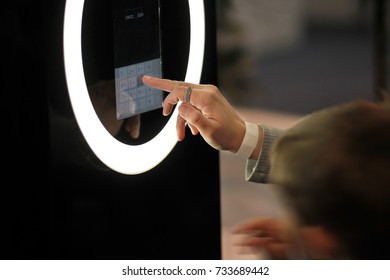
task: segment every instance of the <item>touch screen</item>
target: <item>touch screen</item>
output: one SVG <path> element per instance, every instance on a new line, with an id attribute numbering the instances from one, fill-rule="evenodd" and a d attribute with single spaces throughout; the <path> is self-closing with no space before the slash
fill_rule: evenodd
<path id="1" fill-rule="evenodd" d="M 113 18 L 114 22 L 113 26 L 115 78 L 116 114 L 118 120 L 156 109 L 162 107 L 163 95 L 163 91 L 144 86 L 141 79 L 144 74 L 157 77 L 162 77 L 161 41 L 160 30 L 160 5 L 159 0 L 113 0 Z"/>

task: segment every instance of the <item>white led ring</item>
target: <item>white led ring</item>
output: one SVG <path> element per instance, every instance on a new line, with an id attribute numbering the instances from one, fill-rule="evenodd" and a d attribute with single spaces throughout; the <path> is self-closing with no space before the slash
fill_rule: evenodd
<path id="1" fill-rule="evenodd" d="M 66 79 L 71 103 L 75 117 L 82 133 L 88 144 L 92 150 L 101 161 L 110 168 L 122 174 L 137 174 L 145 172 L 151 169 L 160 163 L 171 151 L 177 143 L 176 129 L 177 109 L 174 110 L 169 120 L 159 134 L 149 141 L 141 145 L 128 145 L 121 142 L 114 138 L 105 128 L 100 121 L 96 113 L 90 100 L 84 74 L 82 59 L 81 40 L 82 21 L 84 2 L 83 0 L 67 0 L 65 5 L 63 41 L 64 47 L 64 58 Z M 205 36 L 205 25 L 204 2 L 199 0 L 188 0 L 190 15 L 190 43 L 188 64 L 185 79 L 186 82 L 195 83 L 199 83 L 201 75 L 203 63 Z"/>

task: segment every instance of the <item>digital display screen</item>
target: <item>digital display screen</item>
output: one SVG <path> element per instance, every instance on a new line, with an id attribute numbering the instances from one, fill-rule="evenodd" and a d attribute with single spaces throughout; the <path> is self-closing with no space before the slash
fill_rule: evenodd
<path id="1" fill-rule="evenodd" d="M 162 107 L 163 97 L 163 91 L 144 86 L 141 79 L 143 75 L 147 75 L 157 77 L 162 77 L 161 41 L 160 26 L 160 5 L 159 0 L 113 0 L 113 28 L 115 79 L 116 115 L 118 120 L 156 109 Z"/>

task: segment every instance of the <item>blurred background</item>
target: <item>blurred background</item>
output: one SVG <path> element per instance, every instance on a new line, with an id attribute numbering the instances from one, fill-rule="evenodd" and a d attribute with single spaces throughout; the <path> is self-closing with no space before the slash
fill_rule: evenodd
<path id="1" fill-rule="evenodd" d="M 390 5 L 386 0 L 217 0 L 217 12 L 218 86 L 226 97 L 246 120 L 254 122 L 263 122 L 285 129 L 301 116 L 326 107 L 356 99 L 379 100 L 381 89 L 388 91 L 390 62 L 389 58 L 390 50 L 388 42 L 390 26 Z M 247 218 L 257 216 L 284 217 L 285 210 L 278 200 L 270 185 L 245 182 L 244 173 L 245 161 L 230 154 L 221 152 L 221 190 L 223 259 L 248 259 L 265 258 L 265 255 L 240 254 L 239 250 L 234 245 L 235 237 L 229 233 L 233 227 Z"/>

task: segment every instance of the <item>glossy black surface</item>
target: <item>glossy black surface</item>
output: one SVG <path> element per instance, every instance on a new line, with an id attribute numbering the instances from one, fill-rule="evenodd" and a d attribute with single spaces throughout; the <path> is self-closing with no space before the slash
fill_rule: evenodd
<path id="1" fill-rule="evenodd" d="M 2 12 L 4 21 L 3 30 L 6 40 L 4 66 L 7 70 L 4 99 L 5 128 L 5 147 L 2 195 L 5 199 L 2 223 L 6 244 L 0 251 L 0 259 L 217 259 L 221 257 L 220 231 L 219 154 L 207 145 L 200 136 L 194 137 L 189 134 L 185 141 L 178 143 L 170 155 L 159 165 L 148 172 L 137 175 L 123 175 L 106 168 L 92 153 L 80 132 L 69 101 L 64 71 L 62 41 L 63 16 L 65 1 L 17 1 L 7 4 Z M 186 1 L 163 1 L 164 50 L 165 76 L 179 80 L 184 78 L 188 51 L 188 6 Z M 202 75 L 202 83 L 216 83 L 214 1 L 205 1 L 208 22 L 205 70 Z M 165 121 L 158 111 L 141 121 L 141 130 L 144 122 L 148 123 L 147 131 L 141 131 L 141 135 L 145 135 L 152 130 L 158 131 L 159 125 L 153 125 L 156 119 Z"/>
<path id="2" fill-rule="evenodd" d="M 113 137 L 126 144 L 137 145 L 142 144 L 150 140 L 160 132 L 169 118 L 163 117 L 161 108 L 146 112 L 136 116 L 118 120 L 116 116 L 115 91 L 115 78 L 114 71 L 116 67 L 115 59 L 129 62 L 120 66 L 125 66 L 130 63 L 137 63 L 153 58 L 158 55 L 156 51 L 163 53 L 163 70 L 167 62 L 167 69 L 180 65 L 183 70 L 178 73 L 183 80 L 188 57 L 189 47 L 188 43 L 189 27 L 189 22 L 185 19 L 189 17 L 188 5 L 182 7 L 184 11 L 175 26 L 168 20 L 170 16 L 170 6 L 163 1 L 161 3 L 161 22 L 149 23 L 144 23 L 140 20 L 135 24 L 118 23 L 117 14 L 122 13 L 122 9 L 128 9 L 128 6 L 149 9 L 159 4 L 157 0 L 150 0 L 146 2 L 134 0 L 123 1 L 119 0 L 86 0 L 84 6 L 82 32 L 82 43 L 83 63 L 86 81 L 92 103 L 100 120 Z M 130 122 L 138 122 L 142 123 L 138 138 L 132 138 L 126 128 Z M 181 48 L 177 55 L 169 57 L 170 47 L 173 42 L 169 42 L 173 33 L 178 35 L 175 39 Z M 143 35 L 145 33 L 151 33 L 151 28 L 163 29 L 167 33 L 167 37 L 163 33 L 159 36 Z M 114 31 L 115 26 L 120 26 L 120 31 Z M 116 25 L 114 25 L 113 12 L 117 21 Z M 163 75 L 168 78 L 172 77 Z"/>

